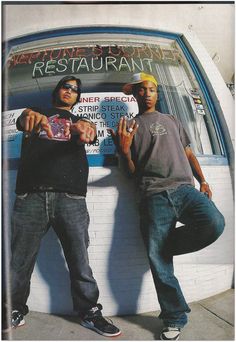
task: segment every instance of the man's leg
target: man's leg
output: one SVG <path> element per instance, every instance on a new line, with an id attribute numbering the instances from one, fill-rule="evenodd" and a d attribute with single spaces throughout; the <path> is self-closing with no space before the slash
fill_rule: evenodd
<path id="1" fill-rule="evenodd" d="M 185 225 L 172 230 L 170 240 L 170 249 L 172 255 L 178 255 L 197 251 L 209 245 L 218 239 L 218 237 L 223 233 L 225 222 L 223 216 L 216 207 L 212 200 L 209 200 L 207 196 L 200 192 L 192 186 L 181 186 L 177 191 L 171 194 L 170 197 L 175 208 L 179 215 L 178 219 L 181 223 L 185 223 Z"/>
<path id="2" fill-rule="evenodd" d="M 187 322 L 187 317 L 186 313 L 191 311 L 190 310 L 184 298 L 178 281 L 174 275 L 173 262 L 173 257 L 169 254 L 165 254 L 165 247 L 170 231 L 176 224 L 176 217 L 175 212 L 169 202 L 169 201 L 166 191 L 146 198 L 141 203 L 140 208 L 141 230 L 147 250 L 151 269 L 161 309 L 160 319 L 163 319 L 164 324 L 169 327 L 175 327 L 182 328 Z"/>
<path id="3" fill-rule="evenodd" d="M 75 311 L 83 313 L 95 306 L 96 306 L 99 294 L 97 284 L 93 276 L 89 263 L 87 248 L 89 243 L 88 229 L 89 219 L 85 198 L 76 195 L 59 194 L 55 195 L 58 196 L 55 201 L 55 218 L 53 226 L 61 242 L 70 273 L 72 297 Z"/>
<path id="4" fill-rule="evenodd" d="M 19 311 L 22 315 L 26 315 L 28 312 L 28 308 L 26 304 L 30 290 L 30 279 L 32 274 L 40 244 L 41 239 L 47 230 L 47 226 L 44 201 L 41 194 L 34 193 L 36 194 L 28 194 L 17 196 L 14 207 L 12 222 L 12 227 L 11 248 L 12 252 L 10 268 L 11 278 L 11 302 L 13 311 Z"/>
<path id="5" fill-rule="evenodd" d="M 73 300 L 74 310 L 77 311 L 81 319 L 80 323 L 85 327 L 94 330 L 104 336 L 117 336 L 121 334 L 120 330 L 111 323 L 104 319 L 101 312 L 102 308 L 102 305 L 97 303 L 99 292 L 97 284 L 94 278 L 90 267 L 87 249 L 89 244 L 88 228 L 89 222 L 89 215 L 87 209 L 85 198 L 81 198 L 80 196 L 69 194 L 57 194 L 57 199 L 55 203 L 55 217 L 53 226 L 61 242 L 70 273 L 72 298 Z"/>

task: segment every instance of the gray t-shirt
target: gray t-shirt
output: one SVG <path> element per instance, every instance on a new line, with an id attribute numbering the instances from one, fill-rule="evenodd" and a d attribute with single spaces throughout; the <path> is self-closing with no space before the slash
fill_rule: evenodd
<path id="1" fill-rule="evenodd" d="M 135 116 L 135 120 L 139 125 L 139 127 L 133 141 L 131 148 L 132 156 L 136 169 L 136 174 L 142 195 L 147 196 L 169 189 L 174 189 L 183 184 L 190 184 L 194 185 L 193 174 L 189 162 L 185 153 L 184 148 L 191 143 L 181 123 L 173 115 L 163 114 L 156 111 Z"/>

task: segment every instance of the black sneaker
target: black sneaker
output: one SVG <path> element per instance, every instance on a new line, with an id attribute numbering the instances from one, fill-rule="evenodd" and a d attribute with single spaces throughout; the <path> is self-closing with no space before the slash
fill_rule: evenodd
<path id="1" fill-rule="evenodd" d="M 100 334 L 107 337 L 114 337 L 120 335 L 121 333 L 120 329 L 115 326 L 111 320 L 110 321 L 110 322 L 103 317 L 100 308 L 99 304 L 95 307 L 89 310 L 87 314 L 80 319 L 80 323 L 82 326 L 95 331 Z"/>
<path id="2" fill-rule="evenodd" d="M 180 328 L 176 327 L 164 327 L 160 336 L 160 339 L 163 340 L 178 340 L 180 335 L 180 330 L 181 332 Z"/>
<path id="3" fill-rule="evenodd" d="M 11 324 L 12 322 L 12 328 L 16 328 L 24 325 L 25 323 L 24 317 L 22 313 L 17 310 L 13 310 L 15 311 L 12 311 L 12 319 Z"/>

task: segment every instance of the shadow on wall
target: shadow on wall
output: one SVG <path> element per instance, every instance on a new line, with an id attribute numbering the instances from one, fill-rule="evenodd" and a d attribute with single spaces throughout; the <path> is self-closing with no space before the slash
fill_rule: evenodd
<path id="1" fill-rule="evenodd" d="M 110 228 L 112 231 L 112 237 L 109 249 L 107 273 L 106 279 L 109 285 L 112 296 L 111 301 L 116 304 L 115 314 L 132 314 L 138 311 L 139 301 L 143 280 L 144 273 L 148 271 L 149 267 L 145 253 L 144 247 L 139 229 L 139 217 L 137 209 L 135 184 L 118 167 L 110 167 L 110 174 L 98 180 L 89 183 L 89 187 L 106 188 L 109 195 L 109 188 L 116 188 L 118 194 L 116 206 L 114 210 L 114 223 Z M 114 108 L 113 112 L 108 110 L 106 101 L 100 102 L 99 112 L 103 112 L 105 108 L 107 126 L 115 130 L 121 115 L 125 115 L 130 120 L 134 118 L 137 110 L 134 106 L 130 106 L 123 102 L 115 100 L 108 104 Z M 100 145 L 102 152 L 107 145 L 108 147 L 111 139 L 108 135 Z M 109 166 L 105 159 L 104 164 Z M 101 297 L 104 295 L 100 289 Z M 95 221 L 95 229 L 97 229 Z"/>
<path id="2" fill-rule="evenodd" d="M 44 306 L 46 312 L 55 313 L 72 313 L 73 309 L 70 286 L 69 272 L 66 264 L 61 245 L 54 230 L 51 227 L 44 237 L 42 241 L 39 253 L 37 258 L 36 267 L 40 273 L 44 281 L 47 285 L 49 293 L 48 294 L 49 302 L 47 302 L 47 296 L 41 299 L 42 301 L 46 300 L 46 303 L 38 303 L 39 306 L 42 306 L 42 310 L 38 311 L 44 311 Z M 35 297 L 33 305 L 36 306 L 39 299 Z"/>
<path id="3" fill-rule="evenodd" d="M 137 312 L 139 307 L 139 297 L 141 292 L 144 274 L 149 270 L 149 267 L 143 243 L 139 229 L 139 218 L 135 194 L 136 194 L 135 186 L 131 179 L 127 178 L 118 168 L 112 167 L 109 175 L 89 184 L 91 187 L 116 187 L 118 191 L 118 195 L 117 204 L 114 213 L 114 225 L 112 228 L 112 240 L 110 246 L 107 273 L 107 278 L 112 295 L 112 299 L 116 304 L 117 308 L 115 314 L 133 314 Z"/>
<path id="4" fill-rule="evenodd" d="M 139 298 L 142 286 L 144 273 L 148 271 L 149 267 L 139 229 L 139 221 L 135 196 L 135 187 L 131 180 L 126 177 L 117 167 L 110 167 L 111 172 L 109 175 L 102 178 L 89 184 L 90 187 L 105 188 L 111 187 L 116 188 L 118 194 L 118 198 L 114 214 L 114 225 L 111 224 L 112 236 L 109 253 L 107 256 L 108 261 L 108 265 L 106 277 L 102 280 L 108 282 L 112 296 L 109 300 L 115 303 L 116 310 L 115 314 L 132 314 L 138 311 L 139 302 Z M 45 237 L 44 237 L 37 260 L 37 268 L 48 287 L 50 303 L 46 303 L 41 305 L 48 305 L 47 311 L 54 313 L 72 313 L 73 309 L 70 288 L 70 283 L 67 265 L 66 266 L 61 246 L 54 232 L 51 228 Z M 106 121 L 109 127 L 115 128 L 117 122 L 119 121 L 120 115 L 114 116 L 107 110 L 105 111 Z M 122 106 L 123 110 L 122 115 L 132 114 L 124 103 L 117 101 L 113 101 L 111 105 L 115 108 Z M 111 139 L 108 135 L 100 144 L 102 151 L 110 144 Z M 103 107 L 107 109 L 107 102 L 101 102 L 99 110 L 100 114 L 104 111 Z M 105 296 L 107 298 L 108 295 L 99 285 L 101 305 L 102 303 L 101 297 Z M 96 271 L 91 264 L 95 278 L 96 280 Z M 95 222 L 95 230 L 96 226 L 100 222 Z M 107 306 L 105 303 L 104 309 L 105 311 Z M 96 251 L 96 240 L 94 248 Z M 106 193 L 109 195 L 109 188 Z M 106 166 L 106 159 L 104 163 Z"/>
<path id="5" fill-rule="evenodd" d="M 108 265 L 106 278 L 111 291 L 112 296 L 109 300 L 115 303 L 117 308 L 115 314 L 132 314 L 138 311 L 139 299 L 143 281 L 143 276 L 149 269 L 149 268 L 139 228 L 139 223 L 138 214 L 135 202 L 135 191 L 134 186 L 129 179 L 113 166 L 109 175 L 89 184 L 89 186 L 102 188 L 116 186 L 118 193 L 118 199 L 114 214 L 114 226 L 111 225 L 112 237 L 108 256 Z M 36 265 L 49 290 L 49 303 L 44 303 L 48 306 L 47 311 L 53 313 L 73 313 L 73 307 L 71 298 L 69 274 L 60 244 L 53 230 L 51 228 L 44 238 L 42 242 Z M 100 287 L 100 299 L 102 304 L 101 296 L 107 296 Z M 106 310 L 107 303 L 104 307 Z M 95 274 L 94 267 L 92 268 Z"/>

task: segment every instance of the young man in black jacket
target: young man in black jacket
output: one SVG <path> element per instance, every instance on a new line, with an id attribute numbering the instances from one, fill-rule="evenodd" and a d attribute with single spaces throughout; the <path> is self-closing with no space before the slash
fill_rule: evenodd
<path id="1" fill-rule="evenodd" d="M 41 240 L 51 225 L 55 231 L 61 243 L 70 273 L 72 298 L 74 310 L 78 313 L 80 324 L 105 336 L 116 336 L 120 335 L 120 330 L 103 318 L 101 311 L 102 307 L 98 302 L 99 291 L 91 270 L 89 263 L 87 250 L 89 241 L 88 232 L 89 218 L 85 198 L 87 190 L 88 164 L 84 143 L 92 143 L 96 137 L 96 126 L 88 120 L 74 116 L 70 111 L 79 100 L 81 92 L 80 88 L 81 84 L 80 80 L 73 76 L 66 76 L 59 81 L 52 94 L 53 107 L 49 108 L 26 108 L 17 120 L 17 128 L 24 132 L 21 155 L 16 184 L 16 198 L 12 221 L 12 230 L 11 289 L 12 315 L 12 327 L 20 327 L 25 323 L 24 316 L 29 312 L 26 304 L 30 291 L 30 280 L 34 267 Z"/>

